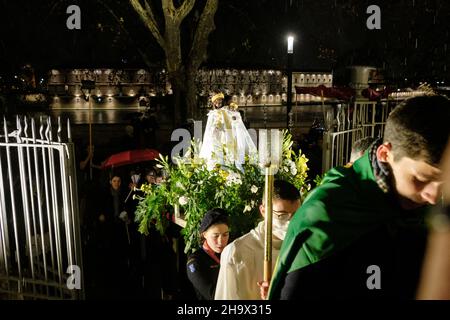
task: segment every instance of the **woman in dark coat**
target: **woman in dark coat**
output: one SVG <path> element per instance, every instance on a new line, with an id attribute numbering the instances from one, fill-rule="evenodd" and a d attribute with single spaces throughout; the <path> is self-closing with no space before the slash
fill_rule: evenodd
<path id="1" fill-rule="evenodd" d="M 228 243 L 229 235 L 228 215 L 223 209 L 218 208 L 208 211 L 205 215 L 200 226 L 200 230 L 202 242 L 202 246 L 194 253 L 188 257 L 187 266 L 187 274 L 189 279 L 193 285 L 199 300 L 213 300 L 220 266 L 220 254 Z"/>

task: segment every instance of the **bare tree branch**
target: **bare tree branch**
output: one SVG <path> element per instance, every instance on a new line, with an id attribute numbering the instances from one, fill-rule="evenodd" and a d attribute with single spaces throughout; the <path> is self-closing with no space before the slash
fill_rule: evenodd
<path id="1" fill-rule="evenodd" d="M 175 16 L 176 10 L 173 4 L 173 0 L 161 0 L 162 4 L 162 8 L 167 21 L 167 17 L 171 17 L 173 20 Z"/>
<path id="2" fill-rule="evenodd" d="M 157 21 L 153 12 L 153 10 L 151 6 L 149 4 L 147 0 L 145 0 L 144 3 L 147 14 L 150 16 L 151 20 L 155 21 L 156 26 L 157 25 Z"/>
<path id="3" fill-rule="evenodd" d="M 205 4 L 199 20 L 195 19 L 197 26 L 188 56 L 183 60 L 183 53 L 181 49 L 181 41 L 182 35 L 180 26 L 182 22 L 194 8 L 196 0 L 184 0 L 177 9 L 174 4 L 174 0 L 161 0 L 161 4 L 164 17 L 164 33 L 161 37 L 161 32 L 158 28 L 151 4 L 148 0 L 130 0 L 131 5 L 138 13 L 148 28 L 158 41 L 165 52 L 168 73 L 174 92 L 175 98 L 176 122 L 185 117 L 183 109 L 191 117 L 194 115 L 197 104 L 196 87 L 194 79 L 196 72 L 207 56 L 208 37 L 215 28 L 214 21 L 214 17 L 217 10 L 219 0 L 207 0 L 203 1 Z M 142 6 L 140 1 L 143 1 L 145 9 Z M 180 99 L 184 99 L 185 105 L 183 107 L 183 101 Z"/>
<path id="4" fill-rule="evenodd" d="M 207 47 L 209 34 L 215 29 L 214 18 L 216 12 L 218 7 L 218 0 L 207 0 L 195 33 L 193 41 L 189 55 L 189 68 L 195 70 L 199 68 L 201 64 L 206 58 Z"/>
<path id="5" fill-rule="evenodd" d="M 121 30 L 126 34 L 128 39 L 135 45 L 137 50 L 141 56 L 144 61 L 145 64 L 149 67 L 153 67 L 156 65 L 150 61 L 148 57 L 139 47 L 135 41 L 134 41 L 132 36 L 124 26 L 123 22 L 121 20 L 114 12 L 110 7 L 110 6 L 103 1 L 102 0 L 98 0 L 100 4 L 104 6 L 104 7 L 111 15 L 116 21 L 116 22 Z"/>
<path id="6" fill-rule="evenodd" d="M 57 0 L 55 1 L 54 1 L 52 5 L 51 6 L 51 7 L 46 16 L 43 20 L 42 18 L 42 25 L 44 25 L 47 19 L 52 15 L 54 11 L 61 2 L 63 2 L 64 1 Z"/>
<path id="7" fill-rule="evenodd" d="M 142 6 L 139 1 L 140 0 L 129 0 L 134 9 L 139 15 L 145 26 L 149 29 L 151 33 L 155 38 L 160 46 L 165 50 L 166 44 L 164 39 L 161 34 L 154 16 L 153 11 L 152 11 L 150 6 L 146 7 L 146 9 L 151 11 L 146 11 Z"/>
<path id="8" fill-rule="evenodd" d="M 196 1 L 194 0 L 185 0 L 182 4 L 176 11 L 176 15 L 177 19 L 179 19 L 180 22 L 186 17 L 193 8 L 195 4 Z"/>

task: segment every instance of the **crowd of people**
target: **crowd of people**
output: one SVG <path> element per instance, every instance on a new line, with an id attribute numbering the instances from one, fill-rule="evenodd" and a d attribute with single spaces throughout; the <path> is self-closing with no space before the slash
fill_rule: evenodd
<path id="1" fill-rule="evenodd" d="M 450 144 L 445 158 L 444 153 L 450 133 L 450 101 L 443 96 L 424 96 L 409 99 L 397 106 L 388 118 L 383 138 L 359 141 L 354 146 L 353 159 L 345 166 L 331 169 L 319 186 L 312 191 L 301 205 L 291 186 L 275 183 L 273 215 L 274 223 L 272 244 L 276 261 L 271 282 L 263 282 L 263 222 L 248 234 L 232 241 L 215 229 L 212 233 L 220 241 L 211 245 L 206 236 L 203 245 L 186 264 L 189 278 L 198 292 L 208 290 L 198 296 L 203 299 L 305 299 L 416 299 L 450 299 L 449 213 L 450 189 Z M 208 211 L 201 225 L 216 226 Z M 222 211 L 219 223 L 227 234 L 228 228 Z M 280 216 L 286 216 L 286 223 L 280 228 Z M 201 227 L 202 234 L 209 230 Z M 444 183 L 444 195 L 440 192 Z M 262 203 L 261 214 L 265 210 Z M 431 222 L 427 224 L 427 216 Z"/>
<path id="2" fill-rule="evenodd" d="M 86 295 L 88 299 L 161 299 L 178 295 L 178 280 L 176 276 L 176 256 L 173 247 L 173 240 L 179 236 L 179 230 L 174 225 L 169 228 L 170 234 L 162 236 L 152 228 L 148 236 L 138 233 L 138 223 L 134 220 L 134 215 L 138 201 L 133 195 L 141 195 L 140 187 L 145 183 L 157 188 L 164 178 L 164 174 L 152 167 L 143 169 L 135 168 L 128 172 L 124 170 L 105 170 L 107 183 L 90 182 L 85 185 L 82 201 L 84 203 L 82 215 L 83 219 L 82 225 L 83 250 L 86 275 Z"/>
<path id="3" fill-rule="evenodd" d="M 318 299 L 450 299 L 449 213 L 450 197 L 450 144 L 445 157 L 444 152 L 449 137 L 450 101 L 442 96 L 423 96 L 406 100 L 397 106 L 389 116 L 382 138 L 368 137 L 355 142 L 350 162 L 344 166 L 331 169 L 325 176 L 320 185 L 310 192 L 302 204 L 300 192 L 288 182 L 275 179 L 273 197 L 273 234 L 272 242 L 273 261 L 271 282 L 263 281 L 264 225 L 262 220 L 252 231 L 237 239 L 229 239 L 228 213 L 222 208 L 211 208 L 204 216 L 199 228 L 202 244 L 194 253 L 186 257 L 185 268 L 177 269 L 180 265 L 180 257 L 175 257 L 173 238 L 179 236 L 179 229 L 162 237 L 156 231 L 148 237 L 138 234 L 133 215 L 137 203 L 131 196 L 143 182 L 157 186 L 165 177 L 152 168 L 129 173 L 127 183 L 122 183 L 123 177 L 112 174 L 104 194 L 91 190 L 86 235 L 88 258 L 95 267 L 91 277 L 93 285 L 101 289 L 102 298 L 191 298 L 190 291 L 200 300 Z M 186 295 L 180 294 L 180 286 L 185 286 L 181 274 L 186 274 L 189 286 L 183 287 Z M 261 201 L 260 210 L 263 219 L 266 211 L 265 204 Z M 145 296 L 138 296 L 136 290 L 151 291 Z"/>

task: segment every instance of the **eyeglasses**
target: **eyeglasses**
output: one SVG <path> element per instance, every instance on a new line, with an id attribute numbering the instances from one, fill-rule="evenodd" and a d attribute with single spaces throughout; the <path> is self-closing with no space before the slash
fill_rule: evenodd
<path id="1" fill-rule="evenodd" d="M 277 211 L 273 210 L 273 216 L 277 219 L 281 221 L 285 221 L 290 220 L 291 217 L 293 216 L 294 212 L 290 213 L 283 211 Z"/>

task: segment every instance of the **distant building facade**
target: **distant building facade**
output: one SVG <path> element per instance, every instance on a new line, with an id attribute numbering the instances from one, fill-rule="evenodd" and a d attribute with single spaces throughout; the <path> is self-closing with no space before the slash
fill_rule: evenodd
<path id="1" fill-rule="evenodd" d="M 172 90 L 165 71 L 153 72 L 143 69 L 72 69 L 68 70 L 51 70 L 48 75 L 47 85 L 50 96 L 50 103 L 52 108 L 62 108 L 66 106 L 70 106 L 82 108 L 86 107 L 86 101 L 87 90 L 83 90 L 83 80 L 95 81 L 95 87 L 89 93 L 93 99 L 96 107 L 112 108 L 122 106 L 123 102 L 119 103 L 120 100 L 130 100 L 130 106 L 139 106 L 143 99 L 152 96 L 171 94 Z M 287 85 L 287 77 L 282 71 L 270 69 L 264 70 L 259 69 L 247 70 L 227 68 L 229 69 L 200 69 L 195 79 L 201 103 L 206 104 L 209 96 L 215 92 L 220 91 L 229 96 L 231 100 L 241 106 L 272 105 L 281 105 L 286 101 Z M 307 101 L 308 97 L 295 96 L 295 86 L 303 86 L 310 87 L 322 85 L 330 88 L 333 83 L 332 72 L 300 72 L 293 72 L 292 81 L 293 102 Z"/>

